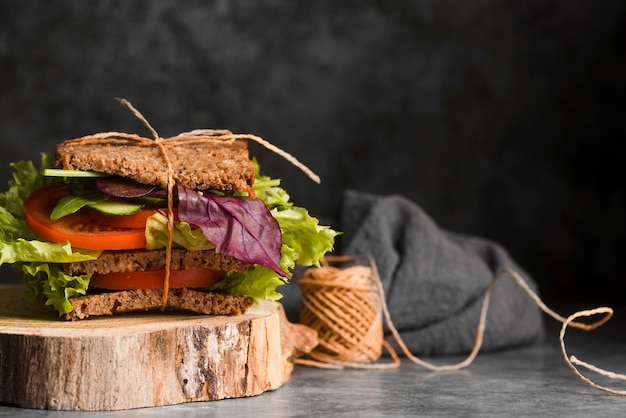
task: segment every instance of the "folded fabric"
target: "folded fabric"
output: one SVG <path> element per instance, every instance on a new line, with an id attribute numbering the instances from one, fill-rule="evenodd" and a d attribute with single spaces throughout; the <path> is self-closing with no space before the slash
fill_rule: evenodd
<path id="1" fill-rule="evenodd" d="M 458 234 L 442 229 L 415 203 L 401 196 L 379 196 L 347 190 L 343 197 L 339 230 L 343 232 L 341 253 L 352 256 L 368 256 L 374 259 L 384 289 L 386 302 L 394 325 L 409 349 L 416 355 L 443 355 L 469 352 L 474 345 L 483 297 L 488 286 L 496 275 L 505 268 L 511 268 L 524 277 L 536 292 L 536 285 L 501 246 L 486 239 Z M 491 294 L 482 349 L 487 351 L 533 343 L 541 339 L 544 334 L 543 318 L 540 309 L 521 287 L 511 277 L 502 277 L 495 285 Z"/>

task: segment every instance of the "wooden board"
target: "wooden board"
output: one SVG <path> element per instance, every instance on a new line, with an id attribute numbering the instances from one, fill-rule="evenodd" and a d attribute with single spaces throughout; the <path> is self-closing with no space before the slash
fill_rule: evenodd
<path id="1" fill-rule="evenodd" d="M 164 313 L 132 314 L 70 322 L 59 319 L 54 311 L 39 302 L 24 298 L 22 286 L 0 285 L 0 402 L 27 408 L 62 410 L 86 410 L 93 411 L 116 410 L 253 396 L 278 388 L 288 381 L 293 369 L 292 359 L 300 353 L 310 351 L 317 343 L 316 332 L 302 325 L 289 323 L 279 303 L 262 301 L 243 316 L 225 317 Z"/>

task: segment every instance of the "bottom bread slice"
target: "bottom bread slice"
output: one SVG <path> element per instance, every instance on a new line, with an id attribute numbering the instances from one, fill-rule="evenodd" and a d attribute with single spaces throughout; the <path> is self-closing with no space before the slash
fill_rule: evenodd
<path id="1" fill-rule="evenodd" d="M 166 306 L 163 305 L 163 289 L 129 290 L 85 295 L 71 298 L 70 302 L 74 310 L 64 315 L 64 319 L 69 320 L 85 319 L 91 316 L 105 316 L 119 313 L 145 311 L 166 309 L 187 311 L 210 315 L 226 315 L 231 316 L 244 314 L 254 303 L 253 298 L 246 296 L 226 294 L 217 292 L 207 292 L 191 289 L 169 289 Z"/>

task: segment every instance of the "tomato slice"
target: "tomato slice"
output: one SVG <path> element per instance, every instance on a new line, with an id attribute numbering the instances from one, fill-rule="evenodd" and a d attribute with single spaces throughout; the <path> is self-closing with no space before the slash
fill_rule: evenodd
<path id="1" fill-rule="evenodd" d="M 89 286 L 99 288 L 113 290 L 140 289 L 155 289 L 164 287 L 165 270 L 155 270 L 153 271 L 131 272 L 126 272 L 103 274 L 94 273 L 90 280 Z M 210 287 L 226 276 L 224 272 L 217 270 L 201 268 L 186 270 L 174 270 L 170 271 L 169 288 Z"/>
<path id="2" fill-rule="evenodd" d="M 67 188 L 63 185 L 51 185 L 35 190 L 25 200 L 23 205 L 27 225 L 35 234 L 48 241 L 63 243 L 69 241 L 72 247 L 97 250 L 121 250 L 146 248 L 145 227 L 130 229 L 113 226 L 96 225 L 90 216 L 80 212 L 69 215 L 57 220 L 50 220 L 50 213 L 60 198 L 68 194 Z"/>

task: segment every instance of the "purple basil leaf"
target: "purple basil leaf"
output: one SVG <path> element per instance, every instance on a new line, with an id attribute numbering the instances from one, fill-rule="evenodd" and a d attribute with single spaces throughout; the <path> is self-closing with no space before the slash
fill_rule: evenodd
<path id="1" fill-rule="evenodd" d="M 199 193 L 181 186 L 177 186 L 179 200 L 178 211 L 179 219 L 201 228 L 205 237 L 216 246 L 217 253 L 233 256 L 238 259 L 266 267 L 285 277 L 289 276 L 280 266 L 282 235 L 278 222 L 274 219 L 264 202 L 260 199 L 237 197 L 214 196 Z"/>
<path id="2" fill-rule="evenodd" d="M 145 196 L 153 192 L 156 188 L 156 186 L 139 183 L 135 181 L 118 177 L 103 177 L 96 179 L 96 187 L 102 192 L 117 197 L 128 198 L 132 198 Z"/>

